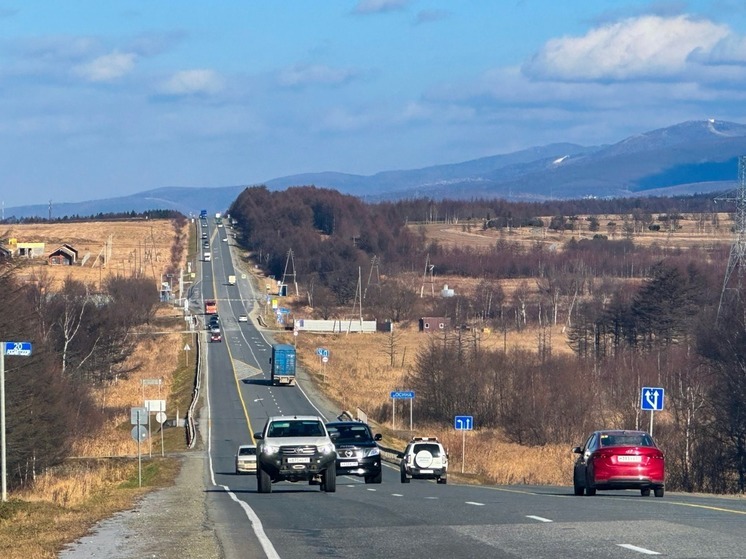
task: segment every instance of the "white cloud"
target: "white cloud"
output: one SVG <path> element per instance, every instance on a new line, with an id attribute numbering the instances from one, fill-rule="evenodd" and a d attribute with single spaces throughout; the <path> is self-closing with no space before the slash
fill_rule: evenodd
<path id="1" fill-rule="evenodd" d="M 295 65 L 280 72 L 278 76 L 278 83 L 284 86 L 295 87 L 299 86 L 319 84 L 326 85 L 337 85 L 345 83 L 355 78 L 357 74 L 354 70 L 348 69 L 333 68 L 325 65 Z"/>
<path id="2" fill-rule="evenodd" d="M 75 73 L 87 80 L 93 82 L 106 82 L 115 80 L 131 72 L 135 65 L 136 55 L 132 53 L 123 53 L 115 52 L 113 53 L 101 56 L 88 63 L 76 66 L 74 69 Z"/>
<path id="3" fill-rule="evenodd" d="M 223 80 L 215 71 L 207 69 L 194 69 L 177 72 L 168 79 L 160 84 L 159 88 L 159 92 L 167 95 L 178 95 L 213 94 L 222 90 L 224 86 Z"/>
<path id="4" fill-rule="evenodd" d="M 697 49 L 693 51 L 690 57 L 691 60 L 705 64 L 718 65 L 746 65 L 746 38 L 733 35 L 729 35 L 721 40 L 708 51 L 704 49 Z"/>
<path id="5" fill-rule="evenodd" d="M 411 0 L 360 0 L 354 10 L 354 13 L 361 14 L 381 13 L 385 12 L 398 11 L 404 10 Z"/>
<path id="6" fill-rule="evenodd" d="M 592 30 L 582 37 L 566 37 L 550 41 L 523 67 L 523 71 L 532 78 L 572 81 L 607 81 L 637 79 L 667 79 L 684 73 L 691 55 L 695 53 L 709 52 L 721 41 L 730 35 L 729 27 L 706 20 L 696 20 L 684 15 L 674 17 L 644 16 L 606 25 Z"/>

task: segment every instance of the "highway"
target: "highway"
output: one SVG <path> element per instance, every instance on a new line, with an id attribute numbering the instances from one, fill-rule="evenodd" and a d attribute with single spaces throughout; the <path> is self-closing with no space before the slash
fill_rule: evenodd
<path id="1" fill-rule="evenodd" d="M 234 475 L 234 454 L 238 445 L 251 442 L 251 431 L 260 431 L 267 416 L 281 414 L 318 414 L 331 421 L 339 411 L 305 397 L 313 391 L 301 375 L 298 387 L 271 387 L 268 378 L 270 340 L 250 322 L 241 324 L 236 317 L 266 297 L 234 270 L 229 242 L 221 241 L 231 232 L 210 223 L 213 262 L 202 266 L 201 296 L 217 298 L 224 342 L 207 344 L 206 404 L 200 415 L 200 431 L 206 439 L 209 478 L 206 482 L 208 512 L 227 558 L 268 557 L 281 559 L 335 557 L 350 559 L 377 557 L 482 558 L 562 558 L 566 557 L 631 558 L 654 555 L 673 558 L 743 558 L 746 554 L 746 499 L 666 492 L 665 498 L 643 498 L 635 491 L 600 492 L 596 497 L 573 497 L 571 487 L 523 486 L 497 487 L 459 484 L 452 476 L 447 486 L 420 480 L 401 485 L 397 468 L 388 466 L 381 485 L 366 485 L 359 478 L 339 477 L 336 493 L 327 494 L 308 484 L 275 483 L 271 494 L 257 494 L 255 475 Z M 238 274 L 237 286 L 226 285 L 229 274 Z"/>

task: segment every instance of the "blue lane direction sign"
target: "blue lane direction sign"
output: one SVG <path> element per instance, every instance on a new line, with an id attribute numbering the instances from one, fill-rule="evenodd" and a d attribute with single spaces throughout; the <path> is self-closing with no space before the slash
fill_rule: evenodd
<path id="1" fill-rule="evenodd" d="M 473 416 L 455 416 L 454 424 L 455 430 L 473 430 L 474 423 L 473 422 Z"/>
<path id="2" fill-rule="evenodd" d="M 29 342 L 3 342 L 4 347 L 3 350 L 4 355 L 17 356 L 27 356 L 31 355 L 32 351 L 32 344 Z"/>
<path id="3" fill-rule="evenodd" d="M 664 394 L 665 392 L 664 388 L 656 387 L 643 387 L 641 391 L 641 409 L 647 411 L 659 411 L 663 410 L 664 404 Z"/>
<path id="4" fill-rule="evenodd" d="M 415 391 L 392 391 L 389 396 L 393 399 L 413 399 L 415 396 Z"/>

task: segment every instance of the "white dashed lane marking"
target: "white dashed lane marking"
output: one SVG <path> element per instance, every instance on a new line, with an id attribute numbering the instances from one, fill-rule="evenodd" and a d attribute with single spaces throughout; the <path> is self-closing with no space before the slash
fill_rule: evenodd
<path id="1" fill-rule="evenodd" d="M 620 547 L 643 554 L 648 555 L 660 555 L 660 553 L 655 551 L 640 547 L 630 544 L 616 544 Z"/>
<path id="2" fill-rule="evenodd" d="M 549 523 L 554 522 L 550 519 L 544 518 L 539 516 L 531 515 L 527 515 L 526 517 L 530 519 L 536 520 L 540 522 Z"/>
<path id="3" fill-rule="evenodd" d="M 485 506 L 485 504 L 483 503 L 468 501 L 464 503 L 466 504 L 476 506 Z"/>

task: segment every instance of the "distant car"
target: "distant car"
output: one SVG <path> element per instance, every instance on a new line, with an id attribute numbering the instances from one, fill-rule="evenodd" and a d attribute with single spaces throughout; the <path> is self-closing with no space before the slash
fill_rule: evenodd
<path id="1" fill-rule="evenodd" d="M 209 242 L 205 241 L 203 244 L 203 248 L 209 248 L 210 246 Z"/>
<path id="2" fill-rule="evenodd" d="M 245 314 L 240 314 L 238 317 L 238 321 L 241 322 L 248 322 L 248 316 Z"/>
<path id="3" fill-rule="evenodd" d="M 222 240 L 223 242 L 227 242 L 228 240 L 227 236 L 226 238 L 223 238 Z"/>
<path id="4" fill-rule="evenodd" d="M 255 473 L 257 464 L 256 447 L 255 445 L 240 445 L 238 448 L 235 458 L 235 473 L 238 474 L 246 472 Z"/>
<path id="5" fill-rule="evenodd" d="M 440 484 L 447 484 L 448 455 L 444 447 L 435 437 L 414 437 L 407 446 L 404 452 L 399 454 L 400 460 L 400 477 L 401 483 L 409 483 L 411 479 L 435 479 Z"/>
<path id="6" fill-rule="evenodd" d="M 574 447 L 573 452 L 579 455 L 575 463 L 573 476 L 574 494 L 578 496 L 585 494 L 589 496 L 595 495 L 597 490 L 632 489 L 640 490 L 642 496 L 649 496 L 652 488 L 656 497 L 663 497 L 665 486 L 665 461 L 663 452 L 659 449 L 650 435 L 643 431 L 611 430 L 601 430 L 591 434 L 583 447 Z"/>
<path id="7" fill-rule="evenodd" d="M 210 338 L 211 342 L 222 342 L 222 337 L 220 332 L 218 330 L 217 332 L 213 331 Z"/>
<path id="8" fill-rule="evenodd" d="M 358 421 L 339 421 L 325 424 L 335 447 L 337 455 L 336 466 L 336 475 L 353 475 L 363 477 L 366 484 L 378 484 L 382 482 L 382 474 L 381 455 L 377 443 L 382 438 L 380 434 L 373 435 L 370 428 L 366 423 Z"/>
<path id="9" fill-rule="evenodd" d="M 213 335 L 219 335 L 220 333 L 220 329 L 218 325 L 211 325 L 210 328 L 210 333 Z"/>

